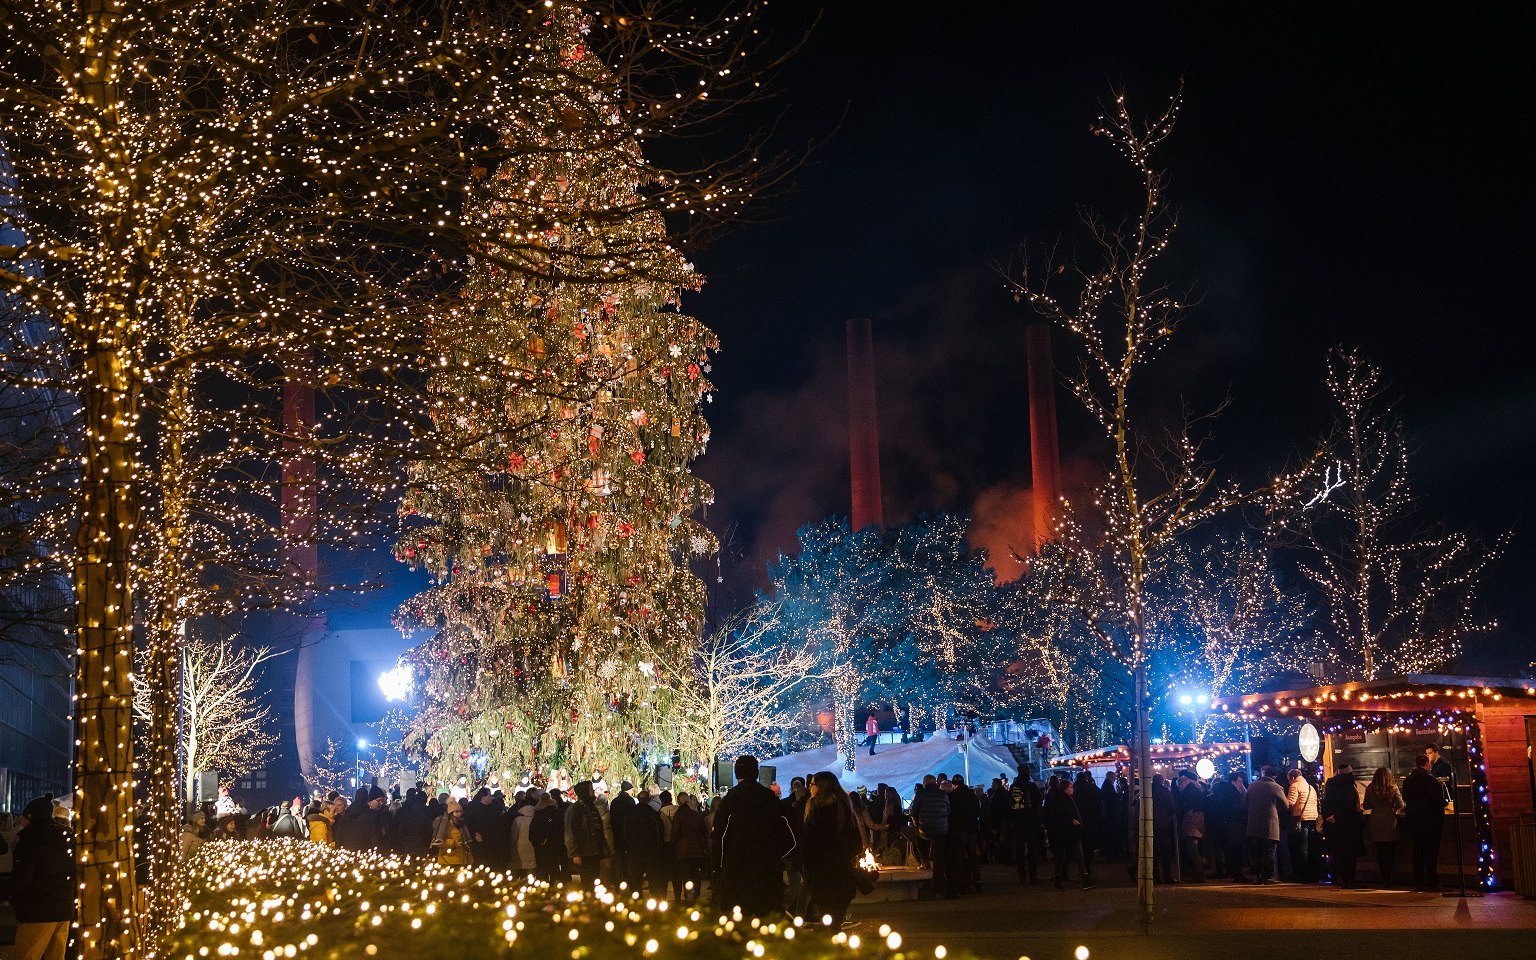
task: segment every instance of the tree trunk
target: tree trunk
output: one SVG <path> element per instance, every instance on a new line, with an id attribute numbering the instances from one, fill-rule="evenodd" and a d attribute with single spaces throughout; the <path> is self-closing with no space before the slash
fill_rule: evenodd
<path id="1" fill-rule="evenodd" d="M 149 728 L 145 739 L 146 755 L 141 764 L 145 785 L 144 827 L 147 835 L 141 839 L 138 855 L 148 859 L 147 916 L 143 920 L 145 954 L 153 957 L 156 945 L 171 932 L 180 914 L 184 891 L 180 844 L 181 803 L 178 755 L 179 751 L 180 625 L 161 621 L 151 626 L 145 669 L 149 693 Z"/>
<path id="2" fill-rule="evenodd" d="M 1142 933 L 1149 933 L 1153 915 L 1154 819 L 1154 806 L 1152 794 L 1152 766 L 1150 754 L 1150 700 L 1148 688 L 1148 669 L 1144 655 L 1134 668 L 1135 752 L 1137 775 L 1140 782 L 1136 860 L 1137 904 L 1137 921 Z"/>
<path id="3" fill-rule="evenodd" d="M 147 916 L 144 922 L 146 955 L 154 955 L 156 945 L 172 931 L 185 893 L 180 846 L 181 797 L 178 756 L 181 748 L 182 654 L 188 584 L 183 560 L 186 513 L 185 413 L 190 406 L 190 371 L 183 367 L 172 372 L 166 399 L 162 441 L 157 472 L 162 504 L 161 552 L 152 558 L 156 583 L 154 617 L 149 621 L 145 667 L 150 719 L 145 741 L 147 755 L 141 764 L 145 782 L 145 817 L 147 832 L 138 852 L 148 858 Z"/>
<path id="4" fill-rule="evenodd" d="M 88 960 L 107 957 L 132 958 L 138 954 L 135 913 L 132 702 L 133 637 L 132 548 L 138 521 L 139 496 L 135 474 L 139 395 L 138 375 L 118 344 L 105 336 L 81 361 L 81 401 L 85 426 L 75 569 L 79 655 L 76 677 L 75 837 L 79 879 L 78 915 L 81 955 Z"/>
<path id="5" fill-rule="evenodd" d="M 834 686 L 834 735 L 836 739 L 837 752 L 843 755 L 843 768 L 846 773 L 856 772 L 857 739 L 855 726 L 856 704 L 855 695 L 856 683 L 840 679 Z"/>

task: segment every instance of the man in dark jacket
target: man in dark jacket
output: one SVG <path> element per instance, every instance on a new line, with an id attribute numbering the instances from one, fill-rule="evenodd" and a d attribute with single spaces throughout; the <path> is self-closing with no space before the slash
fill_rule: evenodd
<path id="1" fill-rule="evenodd" d="M 980 801 L 971 787 L 965 784 L 960 774 L 952 774 L 951 781 L 953 788 L 949 795 L 950 805 L 950 833 L 956 873 L 956 887 L 965 887 L 977 893 L 981 893 L 978 838 L 981 826 L 982 810 Z"/>
<path id="2" fill-rule="evenodd" d="M 1219 856 L 1218 874 L 1238 882 L 1244 882 L 1245 843 L 1247 816 L 1244 795 L 1247 785 L 1245 776 L 1240 772 L 1233 772 L 1225 779 L 1218 779 L 1213 786 L 1207 803 L 1206 832 Z"/>
<path id="3" fill-rule="evenodd" d="M 566 857 L 564 842 L 564 805 L 559 800 L 559 790 L 544 795 L 537 803 L 529 829 L 529 842 L 534 847 L 536 872 L 540 878 L 552 884 L 567 880 L 565 865 Z"/>
<path id="4" fill-rule="evenodd" d="M 931 887 L 935 893 L 941 892 L 947 898 L 958 897 L 950 832 L 950 798 L 940 788 L 934 775 L 925 775 L 922 786 L 915 794 L 912 805 L 912 815 L 919 839 L 927 844 L 929 861 L 933 872 Z"/>
<path id="5" fill-rule="evenodd" d="M 1344 759 L 1335 767 L 1339 772 L 1325 783 L 1320 809 L 1320 815 L 1324 824 L 1325 838 L 1332 862 L 1334 885 L 1343 888 L 1355 887 L 1357 861 L 1364 848 L 1364 818 L 1351 760 Z"/>
<path id="6" fill-rule="evenodd" d="M 1173 793 L 1162 774 L 1154 774 L 1152 782 L 1154 874 L 1157 883 L 1171 883 L 1175 881 L 1175 866 L 1177 859 L 1177 843 L 1179 828 L 1177 802 Z"/>
<path id="7" fill-rule="evenodd" d="M 621 780 L 619 792 L 609 801 L 609 818 L 613 841 L 613 871 L 616 878 L 621 880 L 627 878 L 628 874 L 626 829 L 629 821 L 629 816 L 636 804 L 635 798 L 628 792 L 634 788 L 629 780 Z"/>
<path id="8" fill-rule="evenodd" d="M 1043 800 L 1039 787 L 1032 779 L 1030 768 L 1019 764 L 1018 773 L 1010 792 L 1011 814 L 1015 861 L 1020 883 L 1038 883 L 1038 866 L 1042 852 L 1044 837 L 1041 810 Z"/>
<path id="9" fill-rule="evenodd" d="M 13 956 L 30 960 L 63 960 L 75 904 L 75 869 L 68 835 L 52 818 L 53 800 L 45 795 L 28 803 L 18 820 L 19 828 L 14 849 L 9 896 L 18 923 Z"/>
<path id="10" fill-rule="evenodd" d="M 332 830 L 335 846 L 339 849 L 357 851 L 368 849 L 368 813 L 368 788 L 364 787 L 358 789 L 352 801 L 336 817 Z"/>
<path id="11" fill-rule="evenodd" d="M 795 838 L 787 816 L 771 790 L 758 782 L 758 762 L 754 756 L 744 755 L 737 758 L 734 769 L 737 784 L 719 799 L 715 809 L 710 844 L 710 867 L 715 876 L 714 888 L 717 905 L 724 911 L 738 905 L 746 916 L 764 916 L 782 912 L 784 898 L 782 860 L 794 850 Z"/>
<path id="12" fill-rule="evenodd" d="M 662 838 L 662 823 L 658 812 L 653 805 L 648 791 L 642 789 L 627 814 L 623 832 L 627 845 L 625 864 L 626 871 L 625 878 L 631 891 L 643 892 L 648 881 L 653 894 L 659 899 L 665 898 L 665 879 L 660 870 Z"/>
<path id="13" fill-rule="evenodd" d="M 1057 890 L 1064 889 L 1069 863 L 1075 860 L 1079 869 L 1080 882 L 1085 890 L 1095 886 L 1082 851 L 1081 840 L 1082 817 L 1073 796 L 1075 788 L 1071 779 L 1063 777 L 1059 780 L 1053 779 L 1051 788 L 1045 798 L 1043 806 L 1043 821 L 1051 840 L 1052 852 L 1056 862 L 1054 884 Z"/>
<path id="14" fill-rule="evenodd" d="M 1432 774 L 1431 761 L 1425 753 L 1415 757 L 1415 768 L 1405 780 L 1401 790 L 1404 803 L 1404 825 L 1412 845 L 1412 865 L 1415 889 L 1419 891 L 1438 892 L 1440 888 L 1438 873 L 1438 858 L 1443 828 L 1445 797 L 1442 785 Z"/>
<path id="15" fill-rule="evenodd" d="M 1104 802 L 1101 793 L 1090 772 L 1084 769 L 1075 778 L 1073 796 L 1082 820 L 1082 847 L 1085 862 L 1091 871 L 1095 854 L 1103 845 Z"/>
<path id="16" fill-rule="evenodd" d="M 417 856 L 427 856 L 430 851 L 433 819 L 430 814 L 423 790 L 413 787 L 408 790 L 400 808 L 394 815 L 391 825 L 393 847 L 395 852 Z"/>
<path id="17" fill-rule="evenodd" d="M 602 815 L 595 802 L 593 784 L 589 779 L 575 783 L 574 790 L 578 800 L 564 811 L 564 838 L 568 857 L 584 886 L 590 889 L 596 885 L 601 875 L 603 860 L 610 856 L 611 852 L 607 842 Z"/>

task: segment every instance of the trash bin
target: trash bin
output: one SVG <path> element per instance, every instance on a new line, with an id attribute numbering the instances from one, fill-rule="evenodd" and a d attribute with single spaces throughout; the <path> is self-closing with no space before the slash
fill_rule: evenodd
<path id="1" fill-rule="evenodd" d="M 1511 825 L 1512 867 L 1515 891 L 1523 897 L 1536 899 L 1536 823 L 1523 822 Z"/>

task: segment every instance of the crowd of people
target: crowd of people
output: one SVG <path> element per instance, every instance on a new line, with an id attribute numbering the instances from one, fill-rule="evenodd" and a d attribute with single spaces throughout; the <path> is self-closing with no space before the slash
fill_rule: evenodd
<path id="1" fill-rule="evenodd" d="M 1047 859 L 1055 888 L 1063 890 L 1074 867 L 1079 885 L 1092 888 L 1094 864 L 1127 857 L 1136 847 L 1141 792 L 1120 768 L 1098 781 L 1087 771 L 1053 775 L 1041 785 L 1023 765 L 1012 782 L 997 777 L 988 789 L 966 783 L 960 774 L 930 775 L 914 786 L 910 803 L 890 784 L 849 793 L 831 771 L 793 778 L 787 792 L 759 782 L 756 758 L 737 758 L 734 786 L 714 799 L 621 783 L 611 797 L 601 780 L 583 780 L 567 790 L 528 785 L 509 794 L 486 787 L 466 796 L 429 792 L 423 782 L 393 795 L 374 785 L 248 814 L 225 789 L 185 822 L 181 839 L 184 855 L 211 839 L 286 838 L 355 851 L 383 851 L 531 876 L 552 883 L 601 884 L 679 903 L 692 903 L 710 883 L 715 904 L 754 916 L 782 912 L 842 923 L 858 890 L 872 887 L 876 864 L 931 870 L 928 895 L 949 898 L 980 892 L 982 862 L 1015 864 L 1019 883 L 1038 884 Z M 1364 789 L 1347 759 L 1319 786 L 1301 770 L 1263 767 L 1251 783 L 1242 771 L 1204 781 L 1192 770 L 1151 779 L 1154 878 L 1157 883 L 1200 882 L 1210 877 L 1264 884 L 1283 880 L 1355 886 L 1360 857 L 1374 855 L 1380 885 L 1396 882 L 1399 847 L 1407 845 L 1414 889 L 1439 890 L 1437 864 L 1452 769 L 1431 745 L 1399 787 L 1391 769 L 1378 768 Z M 44 796 L 27 805 L 18 821 L 10 895 L 19 921 L 18 958 L 61 957 L 75 896 L 66 811 Z"/>
<path id="2" fill-rule="evenodd" d="M 1209 877 L 1253 884 L 1330 881 L 1341 889 L 1357 886 L 1360 858 L 1374 856 L 1379 886 L 1393 886 L 1398 880 L 1399 850 L 1408 848 L 1413 888 L 1422 891 L 1440 890 L 1437 866 L 1452 778 L 1451 766 L 1433 745 L 1420 755 L 1400 787 L 1390 768 L 1378 768 L 1363 788 L 1350 760 L 1340 760 L 1333 777 L 1319 785 L 1300 769 L 1261 768 L 1252 781 L 1241 771 L 1207 781 L 1188 769 L 1169 779 L 1157 773 L 1151 779 L 1153 874 L 1156 883 L 1202 882 Z M 1043 790 L 1025 778 L 1023 770 L 1010 791 L 1009 820 L 993 817 L 993 831 L 1010 830 L 1012 841 L 995 844 L 999 850 L 1012 849 L 1021 883 L 1038 882 L 1041 858 L 1048 853 L 1055 865 L 1054 882 L 1061 888 L 1073 864 L 1084 886 L 1092 886 L 1090 870 L 1097 856 L 1114 860 L 1135 849 L 1140 817 L 1140 791 L 1121 771 L 1107 772 L 1101 785 L 1088 773 L 1052 776 Z M 993 784 L 994 810 L 1003 807 L 1003 785 Z"/>

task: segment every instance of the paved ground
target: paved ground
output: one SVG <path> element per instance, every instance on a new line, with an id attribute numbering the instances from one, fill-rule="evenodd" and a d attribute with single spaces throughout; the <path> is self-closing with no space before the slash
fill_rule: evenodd
<path id="1" fill-rule="evenodd" d="M 983 866 L 983 893 L 951 901 L 856 902 L 857 933 L 872 937 L 885 922 L 901 933 L 908 947 L 959 946 L 998 960 L 1072 960 L 1076 946 L 1087 945 L 1092 960 L 1153 960 L 1159 958 L 1230 960 L 1267 954 L 1320 956 L 1330 952 L 1358 956 L 1381 954 L 1411 960 L 1468 955 L 1483 960 L 1536 958 L 1536 902 L 1511 894 L 1465 899 L 1395 890 L 1341 890 L 1311 885 L 1181 884 L 1156 888 L 1155 920 L 1150 936 L 1137 932 L 1134 889 L 1125 877 L 1123 863 L 1099 870 L 1102 887 L 1087 892 L 1072 886 L 1058 892 L 1048 883 L 1020 886 L 1011 867 Z"/>

